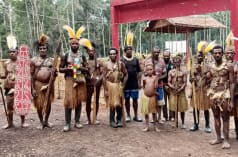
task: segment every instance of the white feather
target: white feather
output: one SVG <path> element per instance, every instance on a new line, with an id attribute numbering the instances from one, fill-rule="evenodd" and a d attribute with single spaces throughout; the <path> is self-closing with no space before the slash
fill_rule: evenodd
<path id="1" fill-rule="evenodd" d="M 16 49 L 17 45 L 17 42 L 16 37 L 10 34 L 10 35 L 7 36 L 7 44 L 9 49 Z"/>

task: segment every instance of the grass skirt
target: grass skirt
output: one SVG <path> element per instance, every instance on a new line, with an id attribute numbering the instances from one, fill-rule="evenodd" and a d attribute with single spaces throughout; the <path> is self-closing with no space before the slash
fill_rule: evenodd
<path id="1" fill-rule="evenodd" d="M 44 104 L 44 103 L 46 99 L 46 93 L 47 89 L 42 91 L 39 90 L 43 87 L 42 86 L 48 85 L 47 84 L 49 83 L 44 83 L 37 81 L 35 81 L 34 86 L 35 84 L 35 88 L 37 95 L 38 96 L 33 99 L 34 106 L 35 106 L 37 110 L 42 110 L 44 114 L 45 112 L 46 105 L 45 107 Z M 50 102 L 52 102 L 54 98 L 54 85 L 53 85 L 50 95 Z"/>
<path id="2" fill-rule="evenodd" d="M 200 90 L 202 89 L 198 89 L 197 91 L 196 89 L 196 101 L 197 109 L 200 110 L 208 110 L 210 107 L 210 100 L 208 96 L 207 97 L 206 89 Z M 191 105 L 194 109 L 195 106 L 194 101 L 194 97 L 192 97 Z"/>
<path id="3" fill-rule="evenodd" d="M 107 96 L 106 101 L 107 107 L 114 107 L 121 106 L 121 104 L 124 98 L 123 97 L 123 89 L 120 83 L 113 83 L 109 81 L 106 81 L 106 85 L 108 90 L 108 98 Z"/>
<path id="4" fill-rule="evenodd" d="M 185 90 L 181 91 L 183 92 L 178 93 L 177 97 L 176 94 L 174 92 L 170 92 L 169 101 L 169 109 L 172 111 L 176 111 L 177 105 L 178 106 L 178 110 L 177 111 L 180 112 L 184 112 L 188 110 L 188 105 L 187 100 L 185 94 Z"/>
<path id="5" fill-rule="evenodd" d="M 71 77 L 66 77 L 65 80 L 65 93 L 64 104 L 65 108 L 69 108 L 73 109 L 77 107 L 82 103 L 80 102 L 85 102 L 87 97 L 87 92 L 86 83 L 81 83 L 74 87 L 73 86 L 75 82 L 75 80 Z"/>
<path id="6" fill-rule="evenodd" d="M 141 96 L 140 100 L 141 112 L 144 115 L 151 113 L 157 113 L 158 103 L 157 97 L 156 96 L 150 97 L 148 97 L 143 93 Z"/>

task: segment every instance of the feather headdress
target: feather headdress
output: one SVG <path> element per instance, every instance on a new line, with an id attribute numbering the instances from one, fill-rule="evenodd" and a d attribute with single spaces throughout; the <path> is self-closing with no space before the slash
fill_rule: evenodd
<path id="1" fill-rule="evenodd" d="M 42 45 L 46 44 L 47 40 L 48 40 L 48 36 L 47 36 L 44 34 L 42 34 L 39 39 L 38 42 L 41 46 Z"/>
<path id="2" fill-rule="evenodd" d="M 76 34 L 75 32 L 70 26 L 66 25 L 65 25 L 62 27 L 68 31 L 69 38 L 71 39 L 75 39 L 79 40 L 81 36 L 82 32 L 86 31 L 85 30 L 85 28 L 86 27 L 82 26 L 76 31 Z"/>
<path id="3" fill-rule="evenodd" d="M 227 37 L 226 39 L 226 43 L 225 52 L 232 51 L 234 52 L 235 51 L 234 42 L 235 38 L 232 32 L 230 32 Z"/>
<path id="4" fill-rule="evenodd" d="M 80 45 L 85 47 L 90 50 L 94 49 L 93 48 L 93 46 L 90 40 L 85 38 L 81 38 L 79 41 L 79 43 Z"/>
<path id="5" fill-rule="evenodd" d="M 134 35 L 130 30 L 127 34 L 126 39 L 126 46 L 133 46 L 133 39 Z"/>
<path id="6" fill-rule="evenodd" d="M 16 37 L 11 34 L 7 36 L 7 45 L 10 51 L 11 50 L 16 50 L 17 46 L 17 42 Z"/>
<path id="7" fill-rule="evenodd" d="M 211 42 L 210 42 L 205 49 L 205 54 L 207 54 L 209 52 L 217 45 L 215 40 Z"/>
<path id="8" fill-rule="evenodd" d="M 200 52 L 205 53 L 205 48 L 207 47 L 208 43 L 205 41 L 200 41 L 197 46 L 197 52 Z"/>
<path id="9" fill-rule="evenodd" d="M 49 44 L 48 46 L 49 42 L 48 44 L 49 37 L 47 35 L 43 34 L 35 41 L 34 40 L 33 46 L 38 52 L 39 47 L 42 46 L 47 46 L 48 49 Z"/>

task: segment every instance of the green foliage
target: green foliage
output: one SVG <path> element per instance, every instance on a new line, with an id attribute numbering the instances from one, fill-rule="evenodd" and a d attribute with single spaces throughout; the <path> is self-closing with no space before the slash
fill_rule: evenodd
<path id="1" fill-rule="evenodd" d="M 106 56 L 108 48 L 111 47 L 111 36 L 110 13 L 110 5 L 109 0 L 10 0 L 6 1 L 0 2 L 0 47 L 3 51 L 3 57 L 7 57 L 6 36 L 12 31 L 13 34 L 17 36 L 18 42 L 20 44 L 26 44 L 30 46 L 31 50 L 31 55 L 36 55 L 37 52 L 34 49 L 33 44 L 39 37 L 43 33 L 49 36 L 51 40 L 50 41 L 51 46 L 50 55 L 52 55 L 56 46 L 60 34 L 62 35 L 64 52 L 68 50 L 68 36 L 66 31 L 62 29 L 62 26 L 66 24 L 78 29 L 81 25 L 85 25 L 87 29 L 81 36 L 88 38 L 93 41 L 98 45 L 98 52 L 100 57 Z M 163 50 L 165 41 L 170 40 L 185 40 L 185 35 L 177 34 L 151 33 L 143 32 L 143 30 L 146 26 L 146 22 L 136 23 L 119 25 L 119 31 L 121 48 L 123 49 L 124 45 L 126 32 L 129 30 L 133 31 L 135 35 L 134 42 L 135 51 L 139 52 L 148 53 L 155 44 Z M 190 45 L 195 46 L 199 40 L 216 40 L 221 43 L 223 43 L 226 36 L 229 32 L 230 25 L 228 12 L 217 12 L 219 13 L 209 14 L 227 26 L 227 29 L 222 30 L 212 29 L 205 31 L 199 31 L 195 34 L 191 34 L 190 39 Z M 10 21 L 12 24 L 12 29 L 10 26 Z"/>

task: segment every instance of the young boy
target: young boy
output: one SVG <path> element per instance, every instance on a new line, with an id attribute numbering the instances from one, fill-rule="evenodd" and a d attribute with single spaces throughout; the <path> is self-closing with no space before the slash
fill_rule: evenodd
<path id="1" fill-rule="evenodd" d="M 152 63 L 145 66 L 146 70 L 146 76 L 144 76 L 142 80 L 143 82 L 143 94 L 141 98 L 141 111 L 145 116 L 145 128 L 141 131 L 149 131 L 149 113 L 152 113 L 152 115 L 154 123 L 154 128 L 157 133 L 159 130 L 156 126 L 156 116 L 158 105 L 158 103 L 157 98 L 158 94 L 156 91 L 156 90 L 158 87 L 158 81 L 156 75 L 153 75 L 154 72 Z"/>

